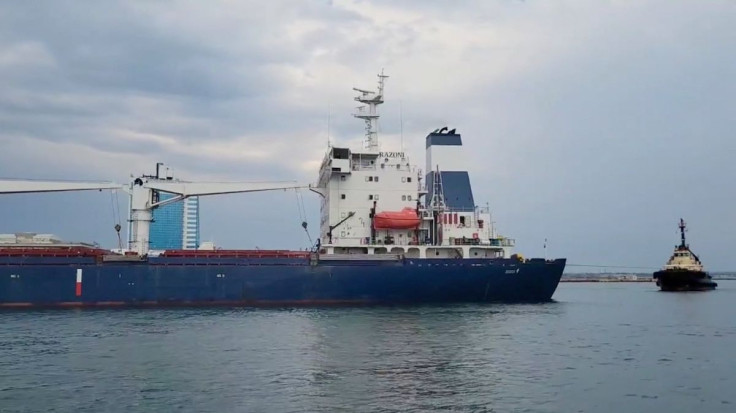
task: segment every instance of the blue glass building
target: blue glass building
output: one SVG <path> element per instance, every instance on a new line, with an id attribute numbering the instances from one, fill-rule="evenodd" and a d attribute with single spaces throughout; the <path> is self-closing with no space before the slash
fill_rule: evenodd
<path id="1" fill-rule="evenodd" d="M 157 208 L 153 210 L 153 221 L 150 228 L 150 249 L 155 250 L 178 249 L 197 249 L 200 243 L 199 230 L 199 199 L 196 197 L 192 197 L 185 200 L 168 204 Z M 163 192 L 159 192 L 159 200 L 162 201 L 173 197 L 175 195 Z"/>

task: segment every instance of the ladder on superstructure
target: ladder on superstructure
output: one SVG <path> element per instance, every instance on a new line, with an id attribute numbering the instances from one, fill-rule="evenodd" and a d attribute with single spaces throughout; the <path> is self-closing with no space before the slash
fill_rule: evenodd
<path id="1" fill-rule="evenodd" d="M 444 192 L 443 190 L 441 174 L 438 167 L 434 174 L 432 188 L 432 199 L 431 206 L 434 211 L 440 212 L 444 212 L 446 208 L 446 204 L 444 198 Z"/>
<path id="2" fill-rule="evenodd" d="M 433 241 L 435 245 L 441 245 L 440 228 L 442 225 L 446 208 L 446 205 L 444 197 L 441 174 L 438 167 L 436 171 L 433 175 L 432 190 L 432 196 L 430 206 L 434 220 L 434 228 Z"/>

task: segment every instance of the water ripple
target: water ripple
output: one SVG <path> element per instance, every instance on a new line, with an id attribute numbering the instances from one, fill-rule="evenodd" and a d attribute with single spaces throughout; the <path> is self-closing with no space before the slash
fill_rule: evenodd
<path id="1" fill-rule="evenodd" d="M 0 412 L 126 412 L 130 411 L 263 412 L 416 412 L 439 411 L 476 412 L 509 412 L 732 411 L 735 363 L 731 353 L 736 344 L 736 321 L 729 315 L 736 284 L 725 282 L 723 291 L 688 296 L 686 300 L 671 294 L 653 294 L 651 285 L 562 284 L 553 303 L 529 305 L 443 306 L 262 310 L 240 309 L 212 309 L 0 312 Z"/>

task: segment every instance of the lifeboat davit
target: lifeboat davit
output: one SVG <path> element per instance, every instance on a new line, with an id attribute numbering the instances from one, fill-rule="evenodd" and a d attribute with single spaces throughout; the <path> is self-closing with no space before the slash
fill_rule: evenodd
<path id="1" fill-rule="evenodd" d="M 407 207 L 400 211 L 385 211 L 376 214 L 374 218 L 374 229 L 415 229 L 420 225 L 420 220 L 416 212 L 416 210 L 410 207 Z"/>

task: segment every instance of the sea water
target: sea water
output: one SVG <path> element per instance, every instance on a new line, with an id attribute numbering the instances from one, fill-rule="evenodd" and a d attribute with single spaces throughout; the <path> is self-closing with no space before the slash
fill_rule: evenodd
<path id="1" fill-rule="evenodd" d="M 653 283 L 561 283 L 551 303 L 537 304 L 285 309 L 156 309 L 0 311 L 0 412 L 424 412 L 429 411 L 524 412 L 736 412 L 736 281 L 719 281 L 719 289 L 710 292 L 660 293 Z"/>

